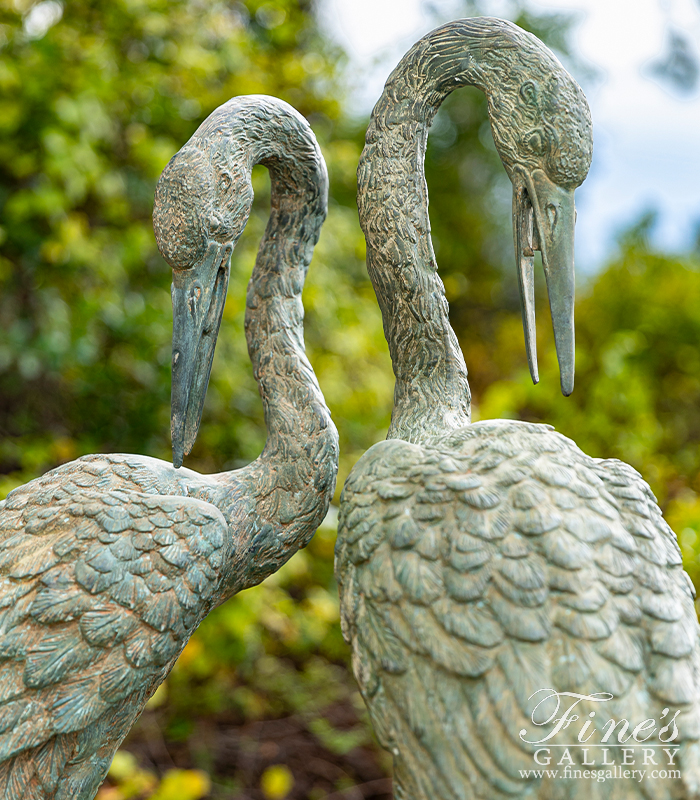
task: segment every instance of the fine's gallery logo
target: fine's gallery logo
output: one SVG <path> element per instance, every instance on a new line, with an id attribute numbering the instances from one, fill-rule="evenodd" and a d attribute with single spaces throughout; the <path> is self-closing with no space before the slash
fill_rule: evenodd
<path id="1" fill-rule="evenodd" d="M 658 719 L 631 720 L 623 717 L 615 718 L 611 713 L 614 696 L 606 691 L 588 695 L 571 692 L 558 692 L 551 688 L 538 690 L 529 699 L 536 702 L 531 714 L 531 722 L 535 727 L 531 732 L 524 728 L 519 731 L 520 740 L 533 748 L 534 769 L 521 771 L 521 778 L 590 779 L 600 782 L 613 779 L 623 779 L 636 781 L 680 778 L 681 774 L 677 760 L 680 732 L 676 721 L 681 711 L 663 708 Z"/>

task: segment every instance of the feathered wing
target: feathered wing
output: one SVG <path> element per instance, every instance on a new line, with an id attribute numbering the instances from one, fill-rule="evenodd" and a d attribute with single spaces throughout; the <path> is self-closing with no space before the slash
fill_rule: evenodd
<path id="1" fill-rule="evenodd" d="M 353 646 L 354 669 L 380 742 L 394 753 L 398 798 L 567 798 L 696 797 L 700 788 L 698 765 L 700 663 L 692 585 L 683 570 L 676 538 L 663 519 L 648 486 L 633 469 L 619 462 L 589 459 L 574 443 L 545 426 L 506 422 L 481 423 L 460 429 L 448 440 L 425 448 L 394 439 L 374 446 L 355 467 L 344 488 L 336 557 L 344 633 Z M 574 734 L 562 733 L 552 742 L 572 742 L 591 711 L 598 743 L 612 720 L 629 719 L 630 729 L 649 718 L 668 722 L 677 708 L 682 780 L 542 780 L 523 772 L 537 767 L 532 755 L 537 747 L 520 739 L 542 740 L 552 726 L 533 727 L 531 713 L 545 688 L 589 694 L 610 692 L 615 699 L 605 703 L 580 703 Z M 553 709 L 544 703 L 536 719 L 543 722 Z M 579 761 L 581 748 L 571 748 L 572 759 Z M 608 739 L 617 744 L 618 725 Z"/>
<path id="2" fill-rule="evenodd" d="M 91 799 L 104 777 L 113 754 L 157 686 L 163 681 L 196 626 L 210 609 L 229 539 L 221 512 L 207 503 L 182 496 L 161 496 L 133 490 L 130 475 L 106 474 L 102 457 L 92 457 L 56 471 L 11 493 L 0 511 L 0 796 L 7 800 Z M 129 491 L 104 486 L 130 485 Z M 148 469 L 137 472 L 144 481 Z"/>

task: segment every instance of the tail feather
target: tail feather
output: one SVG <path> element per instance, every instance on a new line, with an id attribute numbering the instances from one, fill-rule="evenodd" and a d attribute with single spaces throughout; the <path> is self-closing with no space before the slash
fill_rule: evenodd
<path id="1" fill-rule="evenodd" d="M 74 790 L 75 782 L 70 781 L 71 771 L 76 768 L 66 767 L 71 757 L 75 755 L 76 743 L 76 734 L 54 736 L 48 741 L 36 747 L 29 748 L 0 764 L 0 797 L 4 800 L 55 800 L 57 794 L 62 797 L 60 784 L 70 784 L 69 792 L 65 797 L 77 798 L 84 797 L 91 800 L 94 795 L 80 794 Z M 97 776 L 97 782 L 93 782 L 95 793 L 104 775 L 101 764 Z M 91 772 L 96 773 L 95 765 L 92 765 Z"/>
<path id="2" fill-rule="evenodd" d="M 110 759 L 95 758 L 93 761 L 83 762 L 68 769 L 66 774 L 62 779 L 55 795 L 51 800 L 93 800 L 101 784 L 105 778 L 110 765 Z"/>
<path id="3" fill-rule="evenodd" d="M 34 759 L 37 777 L 45 791 L 49 794 L 55 791 L 58 781 L 64 770 L 66 763 L 74 748 L 75 735 L 70 736 L 58 736 L 54 738 L 38 750 Z"/>
<path id="4" fill-rule="evenodd" d="M 4 762 L 0 768 L 0 796 L 9 800 L 20 800 L 48 800 L 48 796 L 39 783 L 36 777 L 35 765 L 33 759 L 34 751 L 26 751 Z"/>

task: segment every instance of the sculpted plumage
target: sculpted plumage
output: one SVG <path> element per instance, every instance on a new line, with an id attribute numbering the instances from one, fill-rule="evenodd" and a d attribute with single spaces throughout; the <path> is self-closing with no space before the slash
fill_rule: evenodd
<path id="1" fill-rule="evenodd" d="M 308 541 L 325 514 L 334 489 L 337 464 L 337 434 L 304 350 L 301 289 L 326 211 L 327 177 L 322 155 L 307 122 L 289 105 L 268 96 L 236 97 L 215 111 L 165 169 L 156 193 L 154 225 L 160 250 L 173 269 L 173 459 L 178 466 L 195 441 L 224 303 L 231 253 L 249 215 L 252 198 L 250 171 L 255 163 L 264 163 L 271 173 L 272 211 L 248 290 L 245 325 L 249 352 L 263 402 L 268 438 L 262 455 L 242 470 L 205 476 L 151 458 L 131 455 L 92 455 L 67 464 L 11 492 L 0 508 L 0 796 L 6 800 L 91 800 L 103 779 L 116 749 L 159 684 L 164 680 L 195 628 L 212 608 L 272 573 Z"/>
<path id="2" fill-rule="evenodd" d="M 590 458 L 549 426 L 499 420 L 471 424 L 466 366 L 452 329 L 430 239 L 423 161 L 429 126 L 442 100 L 457 86 L 474 85 L 486 92 L 494 139 L 513 186 L 513 222 L 526 344 L 533 379 L 537 380 L 534 331 L 533 250 L 542 250 L 564 395 L 573 391 L 573 270 L 574 188 L 585 179 L 592 152 L 590 115 L 580 88 L 539 40 L 506 21 L 481 18 L 451 22 L 427 35 L 408 52 L 391 75 L 372 115 L 358 172 L 358 205 L 367 243 L 367 263 L 381 309 L 396 379 L 394 406 L 388 440 L 373 446 L 352 470 L 342 493 L 336 560 L 344 634 L 352 645 L 354 670 L 380 742 L 394 755 L 396 797 L 402 800 L 529 798 L 689 798 L 698 796 L 698 690 L 700 686 L 698 631 L 691 582 L 683 571 L 678 544 L 641 476 L 622 462 Z M 657 732 L 678 710 L 675 764 L 680 773 L 598 782 L 532 772 L 537 743 L 554 730 L 553 704 L 541 706 L 536 729 L 531 718 L 544 690 L 614 698 L 581 701 L 575 712 L 590 723 L 597 746 L 611 723 L 627 718 L 631 729 L 651 718 Z M 575 742 L 581 723 L 552 739 L 552 770 L 564 744 Z M 571 765 L 583 768 L 582 747 L 570 748 Z M 617 726 L 609 752 L 621 764 Z"/>

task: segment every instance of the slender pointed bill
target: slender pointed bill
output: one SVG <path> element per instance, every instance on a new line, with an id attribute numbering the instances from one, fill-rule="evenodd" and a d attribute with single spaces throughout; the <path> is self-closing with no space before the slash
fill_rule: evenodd
<path id="1" fill-rule="evenodd" d="M 526 190 L 521 186 L 513 192 L 513 218 L 516 252 L 516 261 L 518 273 L 524 336 L 529 367 L 533 383 L 537 384 L 539 380 L 537 357 L 534 284 L 534 251 L 537 247 L 532 205 Z"/>
<path id="2" fill-rule="evenodd" d="M 173 270 L 172 296 L 173 314 L 171 415 L 171 432 L 174 467 L 181 467 L 185 455 L 189 453 L 196 439 L 209 380 L 216 342 L 223 313 L 229 274 L 231 246 L 210 242 L 203 258 L 189 270 Z"/>
<path id="3" fill-rule="evenodd" d="M 521 175 L 525 182 L 514 190 L 514 219 L 517 263 L 519 272 L 526 345 L 533 381 L 537 383 L 537 367 L 535 337 L 534 292 L 534 250 L 539 249 L 542 255 L 559 366 L 562 393 L 567 396 L 572 393 L 574 385 L 574 307 L 575 285 L 574 262 L 574 233 L 575 217 L 574 190 L 560 187 L 549 179 L 543 170 L 536 169 L 529 173 L 522 169 Z"/>

